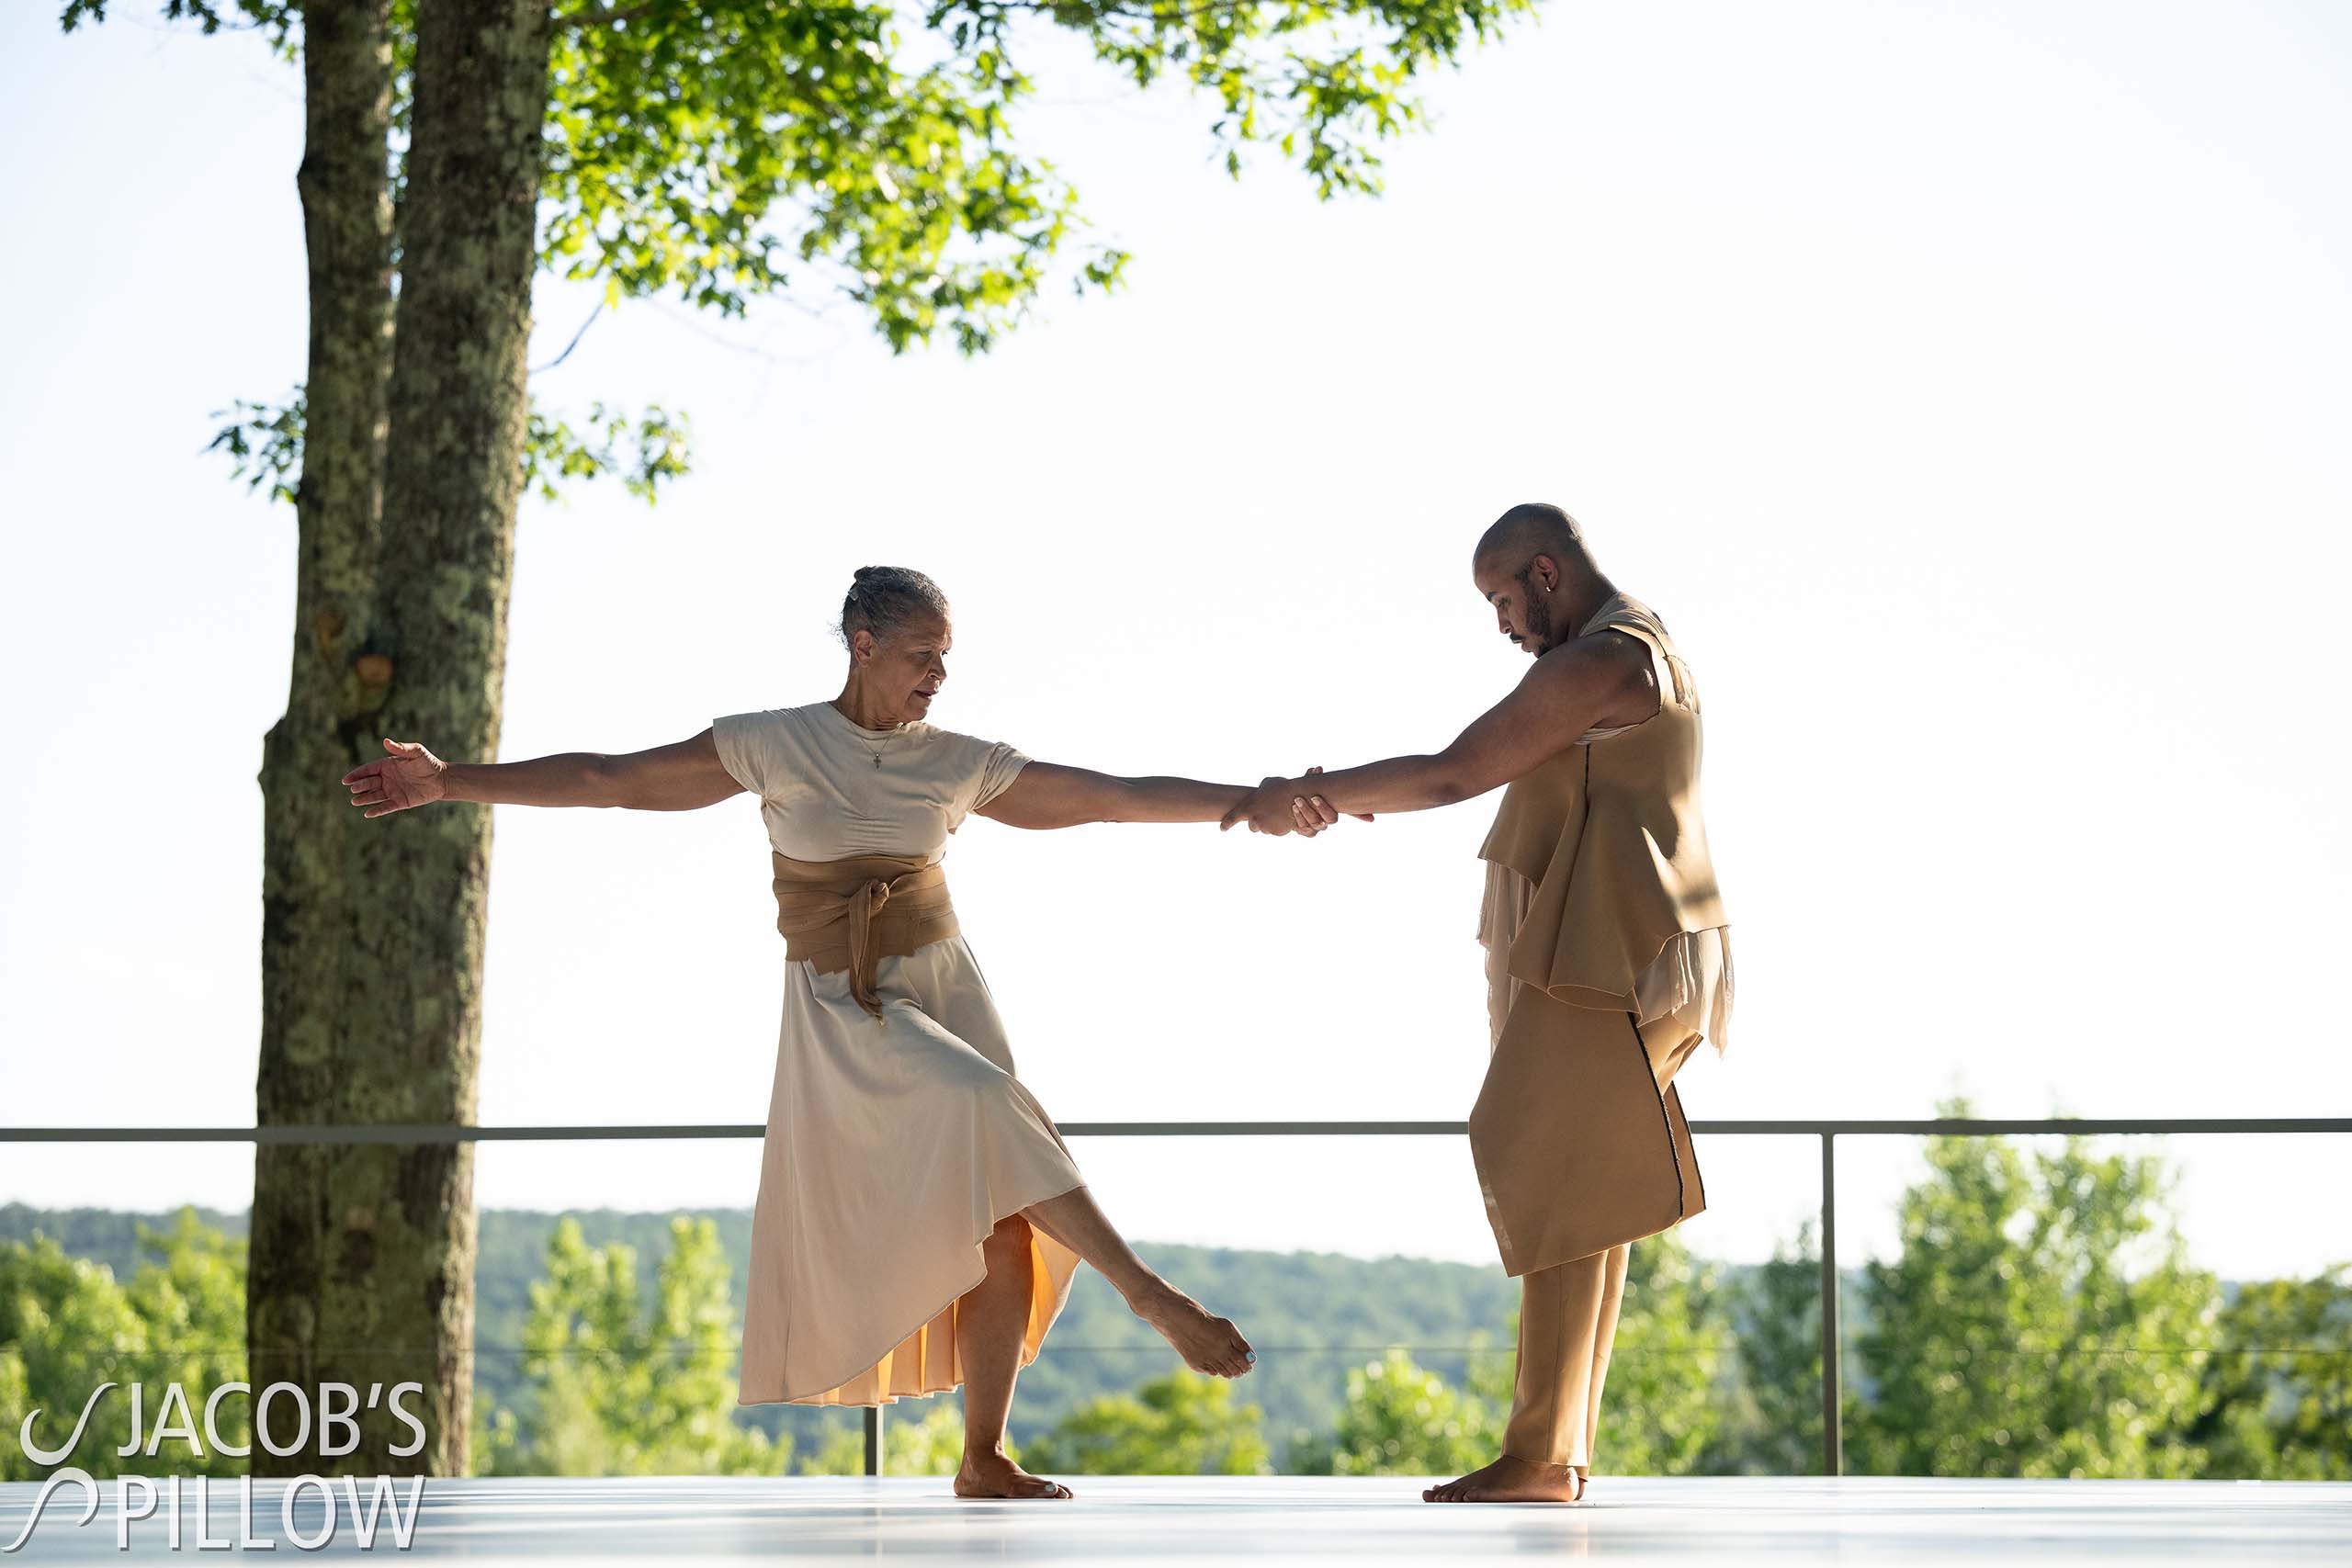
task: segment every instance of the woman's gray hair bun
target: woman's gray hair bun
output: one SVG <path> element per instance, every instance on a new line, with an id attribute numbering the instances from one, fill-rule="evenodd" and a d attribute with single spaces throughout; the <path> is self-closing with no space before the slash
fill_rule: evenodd
<path id="1" fill-rule="evenodd" d="M 888 640 L 911 623 L 933 616 L 944 621 L 949 615 L 948 602 L 937 584 L 923 572 L 902 567 L 869 566 L 858 568 L 843 602 L 839 632 L 847 644 L 860 629 L 870 630 L 877 640 Z"/>

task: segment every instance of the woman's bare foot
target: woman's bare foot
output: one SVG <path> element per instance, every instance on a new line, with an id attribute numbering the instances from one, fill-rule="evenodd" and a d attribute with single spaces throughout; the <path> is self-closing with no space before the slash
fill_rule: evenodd
<path id="1" fill-rule="evenodd" d="M 1189 1296 L 1163 1282 L 1128 1301 L 1136 1314 L 1162 1335 L 1193 1371 L 1235 1379 L 1247 1372 L 1255 1360 L 1254 1351 L 1230 1321 L 1212 1314 Z"/>
<path id="2" fill-rule="evenodd" d="M 1028 1473 L 1000 1450 L 966 1451 L 953 1486 L 956 1496 L 967 1498 L 1068 1499 L 1074 1495 L 1069 1488 L 1058 1483 Z"/>
<path id="3" fill-rule="evenodd" d="M 1572 1503 L 1581 1500 L 1585 1481 L 1572 1467 L 1530 1461 L 1504 1455 L 1492 1463 L 1458 1479 L 1423 1491 L 1423 1501 L 1437 1502 Z"/>

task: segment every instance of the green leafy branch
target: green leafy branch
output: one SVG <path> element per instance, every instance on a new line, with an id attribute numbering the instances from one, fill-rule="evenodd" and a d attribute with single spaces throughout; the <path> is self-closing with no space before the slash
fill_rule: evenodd
<path id="1" fill-rule="evenodd" d="M 665 484 L 685 476 L 691 468 L 691 426 L 686 415 L 652 405 L 635 414 L 595 401 L 579 426 L 536 405 L 530 412 L 523 457 L 525 485 L 550 503 L 562 497 L 561 481 L 617 477 L 628 493 L 651 505 Z M 232 477 L 254 491 L 266 488 L 270 500 L 293 503 L 300 487 L 305 411 L 303 390 L 299 387 L 280 404 L 241 400 L 212 416 L 228 419 L 205 449 L 224 453 L 232 463 Z"/>

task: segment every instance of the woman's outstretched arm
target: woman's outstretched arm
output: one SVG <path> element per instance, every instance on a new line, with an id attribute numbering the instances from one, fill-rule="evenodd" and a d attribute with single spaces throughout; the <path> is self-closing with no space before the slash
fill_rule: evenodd
<path id="1" fill-rule="evenodd" d="M 1046 829 L 1099 822 L 1149 823 L 1217 822 L 1250 791 L 1247 786 L 1164 776 L 1123 778 L 1080 768 L 1033 761 L 1024 766 L 1011 785 L 980 808 L 978 814 L 1019 829 Z"/>
<path id="2" fill-rule="evenodd" d="M 711 730 L 707 729 L 689 739 L 629 754 L 565 753 L 510 763 L 450 763 L 436 757 L 421 744 L 383 739 L 388 757 L 355 769 L 341 780 L 351 791 L 351 800 L 369 818 L 444 800 L 550 807 L 614 807 L 650 810 L 685 810 L 710 805 L 741 792 L 742 787 L 721 764 Z"/>

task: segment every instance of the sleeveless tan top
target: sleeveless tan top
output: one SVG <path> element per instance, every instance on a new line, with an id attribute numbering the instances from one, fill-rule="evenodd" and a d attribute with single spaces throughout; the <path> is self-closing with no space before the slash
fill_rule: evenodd
<path id="1" fill-rule="evenodd" d="M 1490 1025 L 1498 1040 L 1518 986 L 1533 983 L 1562 1002 L 1630 1011 L 1644 1024 L 1668 1015 L 1723 1051 L 1735 989 L 1726 921 L 1707 849 L 1699 802 L 1700 706 L 1696 684 L 1654 611 L 1621 593 L 1610 598 L 1577 634 L 1621 629 L 1650 649 L 1659 698 L 1659 713 L 1634 725 L 1589 730 L 1578 741 L 1509 787 L 1480 856 L 1488 863 L 1479 935 L 1487 951 Z"/>

